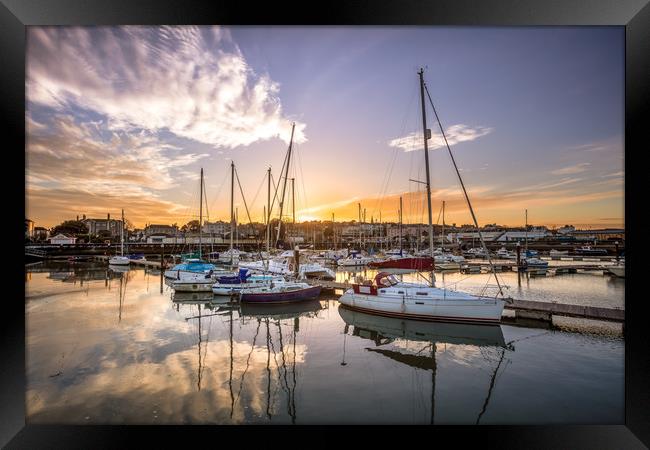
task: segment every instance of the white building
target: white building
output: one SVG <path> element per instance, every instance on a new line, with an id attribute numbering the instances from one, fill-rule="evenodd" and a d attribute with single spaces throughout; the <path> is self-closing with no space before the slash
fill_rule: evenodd
<path id="1" fill-rule="evenodd" d="M 57 245 L 72 245 L 76 243 L 76 237 L 69 237 L 63 234 L 60 233 L 50 238 L 50 244 Z"/>

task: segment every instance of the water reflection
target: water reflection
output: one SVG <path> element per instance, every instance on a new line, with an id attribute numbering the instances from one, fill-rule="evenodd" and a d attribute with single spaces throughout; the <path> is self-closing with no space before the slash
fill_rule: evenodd
<path id="1" fill-rule="evenodd" d="M 345 323 L 344 336 L 344 355 L 345 353 L 345 338 L 349 332 L 349 327 L 353 326 L 352 335 L 374 342 L 375 347 L 382 347 L 393 343 L 398 339 L 405 340 L 415 343 L 425 343 L 416 352 L 397 347 L 385 348 L 378 348 L 366 347 L 367 351 L 378 354 L 400 363 L 414 368 L 431 371 L 430 424 L 434 424 L 435 410 L 436 375 L 437 370 L 436 357 L 437 344 L 469 345 L 477 347 L 491 347 L 500 349 L 501 355 L 493 374 L 485 402 L 476 422 L 478 424 L 487 407 L 498 371 L 507 350 L 515 351 L 512 343 L 506 345 L 500 325 L 459 324 L 438 322 L 427 322 L 379 316 L 352 310 L 340 304 L 338 311 Z"/>
<path id="2" fill-rule="evenodd" d="M 622 341 L 518 327 L 431 323 L 388 318 L 342 309 L 334 298 L 283 305 L 230 304 L 229 299 L 196 292 L 174 293 L 156 272 L 137 267 L 123 273 L 95 263 L 47 264 L 34 268 L 26 279 L 26 402 L 28 423 L 140 423 L 200 423 L 204 424 L 277 423 L 540 423 L 571 421 L 610 423 L 617 420 L 622 409 Z M 84 289 L 72 289 L 66 279 L 84 283 Z M 455 282 L 454 275 L 445 275 L 444 284 Z"/>

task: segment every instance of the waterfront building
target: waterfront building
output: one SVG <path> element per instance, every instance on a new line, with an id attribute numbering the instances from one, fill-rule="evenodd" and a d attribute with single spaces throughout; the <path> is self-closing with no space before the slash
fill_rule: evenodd
<path id="1" fill-rule="evenodd" d="M 144 232 L 144 236 L 148 238 L 154 235 L 158 236 L 163 235 L 168 235 L 173 236 L 178 235 L 179 231 L 177 226 L 173 225 L 154 224 L 150 224 L 145 227 Z"/>
<path id="2" fill-rule="evenodd" d="M 100 219 L 86 218 L 85 214 L 80 221 L 85 224 L 87 228 L 90 235 L 97 235 L 104 231 L 108 231 L 111 237 L 116 237 L 121 235 L 122 231 L 122 220 L 115 220 L 110 218 L 110 213 L 108 213 L 106 219 Z"/>
<path id="3" fill-rule="evenodd" d="M 76 237 L 71 237 L 60 233 L 55 236 L 50 238 L 50 244 L 55 245 L 72 245 L 76 243 Z"/>

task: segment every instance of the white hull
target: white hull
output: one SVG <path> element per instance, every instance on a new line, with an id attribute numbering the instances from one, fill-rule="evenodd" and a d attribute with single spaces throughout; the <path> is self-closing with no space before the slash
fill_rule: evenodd
<path id="1" fill-rule="evenodd" d="M 112 265 L 128 265 L 130 264 L 130 260 L 128 257 L 122 256 L 114 256 L 109 259 L 109 264 Z"/>
<path id="2" fill-rule="evenodd" d="M 394 317 L 399 317 L 423 320 L 440 320 L 464 322 L 500 322 L 505 300 L 491 298 L 477 297 L 462 293 L 435 288 L 406 288 L 398 285 L 392 288 L 406 293 L 402 295 L 394 294 L 375 295 L 367 294 L 355 294 L 351 288 L 338 300 L 348 307 L 365 312 Z M 429 295 L 418 295 L 417 292 L 427 292 Z"/>
<path id="3" fill-rule="evenodd" d="M 173 282 L 172 285 L 176 292 L 212 292 L 212 288 L 213 282 L 209 279 L 205 281 L 178 280 Z"/>

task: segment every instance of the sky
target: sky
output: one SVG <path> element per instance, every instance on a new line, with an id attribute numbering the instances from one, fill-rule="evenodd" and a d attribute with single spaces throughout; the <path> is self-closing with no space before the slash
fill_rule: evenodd
<path id="1" fill-rule="evenodd" d="M 122 208 L 128 221 L 138 228 L 150 223 L 182 224 L 199 218 L 200 171 L 203 167 L 205 180 L 204 220 L 230 220 L 231 162 L 236 166 L 234 205 L 240 222 L 262 221 L 267 192 L 266 170 L 271 166 L 273 183 L 281 185 L 281 170 L 295 122 L 289 178 L 295 178 L 295 205 L 297 220 L 358 220 L 359 203 L 367 221 L 396 221 L 402 196 L 404 223 L 427 223 L 424 155 L 418 70 L 424 67 L 424 79 L 480 224 L 523 225 L 527 208 L 529 224 L 559 227 L 568 223 L 583 228 L 624 226 L 624 29 L 620 27 L 361 27 L 204 26 L 142 27 L 27 27 L 26 102 L 26 215 L 38 226 L 50 227 L 82 215 L 95 218 L 118 217 Z M 427 126 L 432 132 L 429 147 L 433 223 L 441 223 L 441 205 L 445 200 L 445 224 L 471 224 L 471 215 L 431 106 L 426 99 Z M 284 215 L 291 209 L 288 184 Z"/>

